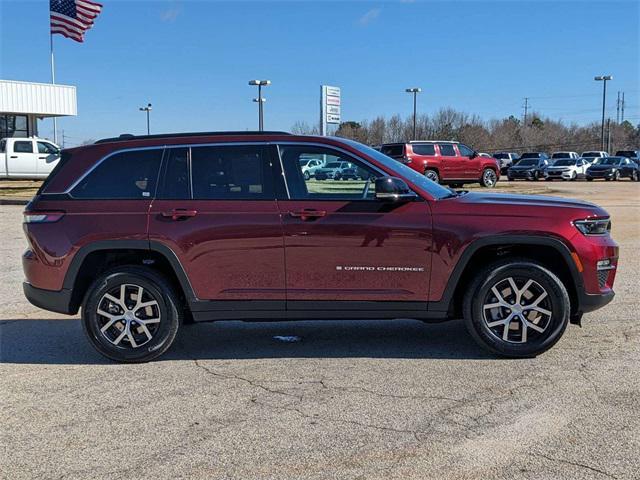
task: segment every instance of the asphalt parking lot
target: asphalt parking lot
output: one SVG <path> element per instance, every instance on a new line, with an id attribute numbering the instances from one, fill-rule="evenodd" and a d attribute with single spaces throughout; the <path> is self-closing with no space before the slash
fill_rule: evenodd
<path id="1" fill-rule="evenodd" d="M 103 359 L 87 344 L 79 321 L 33 308 L 22 296 L 20 256 L 26 244 L 21 231 L 21 206 L 0 205 L 0 259 L 0 420 L 0 478 L 130 478 L 391 479 L 426 478 L 571 479 L 640 478 L 640 327 L 638 323 L 640 254 L 640 183 L 540 183 L 536 188 L 553 190 L 553 194 L 597 202 L 613 215 L 613 235 L 622 248 L 614 302 L 604 309 L 585 316 L 582 328 L 572 326 L 554 349 L 534 360 L 504 360 L 487 355 L 469 339 L 461 322 L 432 325 L 410 320 L 383 321 L 266 323 L 227 322 L 189 326 L 181 331 L 173 348 L 159 360 L 145 365 L 118 365 Z M 290 343 L 273 339 L 277 335 L 297 335 L 302 341 Z M 512 188 L 531 189 L 526 181 Z"/>

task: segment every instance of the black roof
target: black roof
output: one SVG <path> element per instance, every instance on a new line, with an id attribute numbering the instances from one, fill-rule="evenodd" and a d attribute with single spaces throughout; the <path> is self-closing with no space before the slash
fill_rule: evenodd
<path id="1" fill-rule="evenodd" d="M 99 144 L 133 140 L 157 139 L 168 138 L 193 137 L 210 136 L 243 136 L 272 135 L 290 135 L 290 132 L 276 131 L 219 131 L 215 132 L 189 132 L 162 134 L 144 135 L 122 134 L 117 137 L 104 138 L 96 141 L 95 144 Z"/>

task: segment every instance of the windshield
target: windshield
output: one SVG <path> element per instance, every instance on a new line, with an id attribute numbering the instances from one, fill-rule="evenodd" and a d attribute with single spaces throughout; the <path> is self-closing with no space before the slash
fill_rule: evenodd
<path id="1" fill-rule="evenodd" d="M 517 163 L 518 166 L 536 166 L 538 163 L 538 159 L 536 158 L 527 158 L 522 160 Z"/>
<path id="2" fill-rule="evenodd" d="M 521 157 L 521 159 L 528 159 L 535 158 L 535 159 L 539 158 L 540 154 L 538 153 L 524 153 Z"/>
<path id="3" fill-rule="evenodd" d="M 602 158 L 596 163 L 599 165 L 619 165 L 621 162 L 621 158 L 611 157 L 607 157 L 609 158 Z"/>
<path id="4" fill-rule="evenodd" d="M 600 152 L 584 152 L 582 155 L 582 157 L 590 158 L 601 157 Z"/>
<path id="5" fill-rule="evenodd" d="M 559 153 L 554 153 L 551 158 L 554 159 L 558 159 L 571 158 L 571 157 L 570 153 L 566 152 L 557 152 Z"/>
<path id="6" fill-rule="evenodd" d="M 327 164 L 325 168 L 340 168 L 341 164 L 342 163 L 336 162 L 331 162 Z"/>
<path id="7" fill-rule="evenodd" d="M 505 153 L 495 153 L 494 155 L 493 153 L 493 158 L 500 159 L 509 159 L 509 154 Z"/>
<path id="8" fill-rule="evenodd" d="M 615 153 L 619 156 L 628 157 L 634 157 L 636 156 L 636 152 L 634 151 L 619 151 Z"/>
<path id="9" fill-rule="evenodd" d="M 367 156 L 374 159 L 388 169 L 414 184 L 423 189 L 436 199 L 441 199 L 457 195 L 453 191 L 438 184 L 428 179 L 414 170 L 376 150 L 360 143 L 340 137 L 340 141 L 351 146 Z"/>
<path id="10" fill-rule="evenodd" d="M 572 166 L 576 165 L 576 160 L 574 159 L 560 159 L 554 163 L 554 166 Z"/>

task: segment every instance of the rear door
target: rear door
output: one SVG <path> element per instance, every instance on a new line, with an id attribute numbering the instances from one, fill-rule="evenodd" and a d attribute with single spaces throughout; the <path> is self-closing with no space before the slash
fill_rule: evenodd
<path id="1" fill-rule="evenodd" d="M 281 144 L 278 149 L 286 176 L 287 197 L 278 201 L 283 220 L 285 236 L 287 303 L 288 310 L 325 309 L 345 309 L 392 308 L 393 304 L 380 302 L 402 302 L 402 308 L 426 309 L 430 277 L 431 241 L 431 215 L 428 202 L 424 201 L 390 204 L 375 200 L 375 178 L 383 175 L 378 169 L 341 150 L 319 146 L 295 144 Z M 323 181 L 305 180 L 299 168 L 299 158 L 304 155 L 326 156 L 328 162 L 339 161 L 350 162 L 360 172 L 358 179 L 338 180 L 328 179 Z"/>
<path id="2" fill-rule="evenodd" d="M 441 163 L 443 166 L 444 175 L 441 174 L 441 178 L 445 180 L 456 179 L 465 179 L 465 166 L 464 162 L 459 155 L 453 144 L 449 143 L 442 143 L 438 145 Z"/>
<path id="3" fill-rule="evenodd" d="M 186 274 L 197 299 L 208 302 L 210 310 L 232 310 L 236 308 L 263 310 L 282 310 L 285 304 L 284 250 L 280 215 L 274 193 L 274 181 L 268 147 L 258 144 L 220 144 L 211 146 L 198 146 L 167 148 L 165 155 L 162 180 L 158 195 L 151 208 L 149 222 L 149 241 L 169 247 L 174 253 Z M 228 301 L 251 300 L 240 305 Z"/>
<path id="4" fill-rule="evenodd" d="M 36 175 L 36 155 L 34 147 L 34 141 L 30 139 L 26 139 L 22 140 L 13 140 L 13 151 L 7 151 L 8 159 L 8 170 L 9 176 L 16 176 L 27 177 Z M 9 147 L 12 142 L 8 142 Z M 7 150 L 11 150 L 10 146 Z"/>

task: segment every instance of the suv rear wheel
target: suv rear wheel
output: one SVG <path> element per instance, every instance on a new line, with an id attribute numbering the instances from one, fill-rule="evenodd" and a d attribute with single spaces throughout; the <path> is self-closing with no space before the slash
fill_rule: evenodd
<path id="1" fill-rule="evenodd" d="M 424 175 L 429 179 L 435 182 L 436 183 L 440 183 L 440 180 L 439 175 L 437 171 L 433 169 L 427 169 L 424 171 Z"/>
<path id="2" fill-rule="evenodd" d="M 82 311 L 82 321 L 84 330 L 94 347 L 103 355 L 113 360 L 129 363 L 147 362 L 163 354 L 171 345 L 176 335 L 182 319 L 182 313 L 176 293 L 165 279 L 150 269 L 140 267 L 128 266 L 109 271 L 97 278 L 90 288 L 84 300 Z"/>
<path id="3" fill-rule="evenodd" d="M 486 168 L 483 172 L 480 182 L 481 186 L 488 188 L 493 188 L 497 182 L 497 176 L 494 170 L 490 168 Z"/>
<path id="4" fill-rule="evenodd" d="M 466 326 L 471 335 L 478 344 L 491 352 L 510 357 L 532 357 L 542 353 L 550 348 L 560 339 L 568 324 L 570 312 L 570 302 L 566 288 L 555 274 L 539 264 L 523 259 L 512 259 L 492 264 L 479 273 L 472 282 L 464 299 L 464 317 Z"/>

